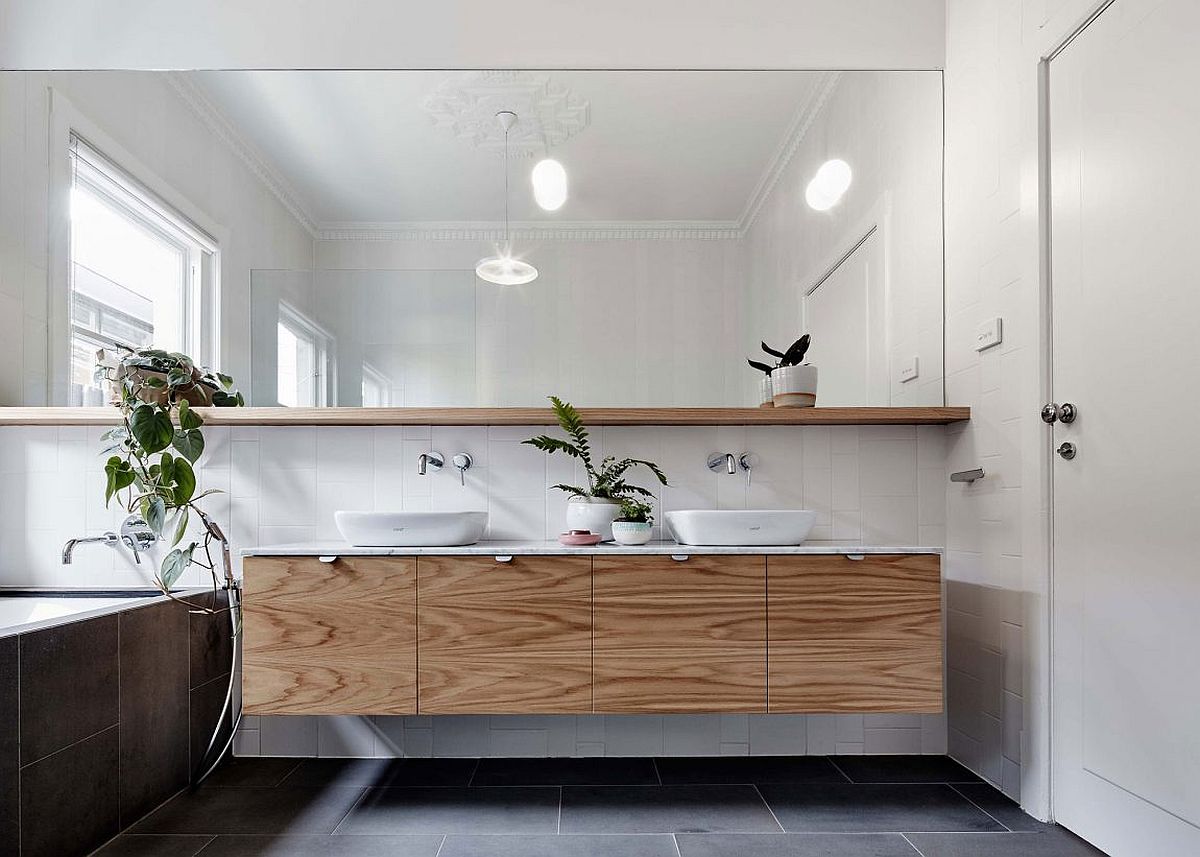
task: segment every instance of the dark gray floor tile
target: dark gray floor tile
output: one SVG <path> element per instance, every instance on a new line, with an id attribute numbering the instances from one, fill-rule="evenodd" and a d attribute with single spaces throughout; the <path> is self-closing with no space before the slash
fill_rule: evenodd
<path id="1" fill-rule="evenodd" d="M 659 785 L 659 780 L 652 760 L 644 758 L 591 757 L 587 758 L 487 758 L 481 760 L 471 782 L 471 786 L 564 785 Z"/>
<path id="2" fill-rule="evenodd" d="M 121 835 L 96 852 L 91 857 L 194 857 L 215 838 L 207 835 Z"/>
<path id="3" fill-rule="evenodd" d="M 202 788 L 196 792 L 180 795 L 134 826 L 130 832 L 139 833 L 269 834 L 331 833 L 361 795 L 361 790 L 349 788 L 303 789 L 289 788 Z"/>
<path id="4" fill-rule="evenodd" d="M 110 615 L 20 635 L 20 675 L 37 679 L 20 682 L 21 764 L 26 765 L 118 723 L 119 716 L 118 661 L 118 617 Z"/>
<path id="5" fill-rule="evenodd" d="M 778 783 L 845 783 L 848 779 L 824 756 L 785 757 L 781 756 L 724 756 L 726 757 L 660 758 L 656 760 L 663 784 Z"/>
<path id="6" fill-rule="evenodd" d="M 116 775 L 119 746 L 118 727 L 114 727 L 22 768 L 20 788 L 22 856 L 30 857 L 67 857 L 88 853 L 118 833 L 120 829 L 117 779 Z"/>
<path id="7" fill-rule="evenodd" d="M 875 785 L 844 784 L 840 785 L 764 785 L 761 792 L 782 826 L 790 832 L 842 832 L 847 833 L 933 831 L 1003 831 L 1003 827 L 946 784 Z"/>
<path id="8" fill-rule="evenodd" d="M 1012 831 L 1038 831 L 1047 829 L 1049 826 L 1035 819 L 1024 811 L 1019 805 L 989 784 L 985 783 L 957 784 L 951 786 Z"/>
<path id="9" fill-rule="evenodd" d="M 445 758 L 424 758 L 418 759 L 305 759 L 281 783 L 286 786 L 319 786 L 332 785 L 366 787 L 462 787 L 468 785 L 478 762 L 473 759 Z"/>
<path id="10" fill-rule="evenodd" d="M 254 757 L 236 757 L 228 756 L 203 784 L 202 788 L 254 788 L 279 786 L 303 761 L 296 758 Z"/>
<path id="11" fill-rule="evenodd" d="M 779 832 L 779 827 L 755 789 L 745 785 L 681 785 L 677 786 L 634 786 L 564 787 L 560 827 L 562 833 L 642 833 Z"/>
<path id="12" fill-rule="evenodd" d="M 338 834 L 490 833 L 499 834 L 526 834 L 555 833 L 558 824 L 559 792 L 558 788 L 515 787 L 511 788 L 387 788 L 371 789 L 338 828 Z"/>
<path id="13" fill-rule="evenodd" d="M 900 756 L 845 755 L 831 757 L 831 761 L 855 783 L 972 783 L 983 782 L 980 778 L 957 762 L 945 756 Z"/>
<path id="14" fill-rule="evenodd" d="M 464 836 L 450 835 L 446 841 L 438 857 L 678 857 L 671 835 L 573 835 L 513 836 Z"/>
<path id="15" fill-rule="evenodd" d="M 718 834 L 714 835 L 679 835 L 677 839 L 682 857 L 918 857 L 917 852 L 901 834 Z"/>
<path id="16" fill-rule="evenodd" d="M 948 833 L 908 833 L 909 839 L 924 857 L 1104 857 L 1103 853 L 1064 829 L 1053 827 L 1041 832 L 1028 832 L 972 834 Z"/>
<path id="17" fill-rule="evenodd" d="M 202 857 L 435 857 L 444 838 L 440 835 L 392 836 L 311 836 L 299 835 L 277 836 L 248 836 L 234 835 L 219 837 L 204 850 Z"/>
<path id="18" fill-rule="evenodd" d="M 119 613 L 120 703 L 120 805 L 122 825 L 133 822 L 187 785 L 189 778 L 188 614 L 185 607 L 170 601 Z"/>

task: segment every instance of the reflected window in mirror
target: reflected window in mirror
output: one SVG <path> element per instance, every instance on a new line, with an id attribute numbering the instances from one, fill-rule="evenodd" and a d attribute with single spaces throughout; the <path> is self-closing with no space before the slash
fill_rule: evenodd
<path id="1" fill-rule="evenodd" d="M 392 384 L 385 374 L 370 363 L 364 362 L 362 366 L 362 406 L 367 407 L 388 407 L 392 406 L 391 390 Z"/>
<path id="2" fill-rule="evenodd" d="M 98 351 L 152 346 L 196 355 L 209 333 L 203 329 L 202 302 L 214 287 L 216 243 L 182 215 L 76 134 L 71 136 L 70 241 L 70 366 L 69 403 L 73 405 L 103 405 L 106 394 L 94 377 Z"/>
<path id="3" fill-rule="evenodd" d="M 277 385 L 279 404 L 288 407 L 322 407 L 329 405 L 329 389 L 335 340 L 325 330 L 298 310 L 284 302 L 279 305 L 279 320 L 277 329 L 278 367 Z"/>

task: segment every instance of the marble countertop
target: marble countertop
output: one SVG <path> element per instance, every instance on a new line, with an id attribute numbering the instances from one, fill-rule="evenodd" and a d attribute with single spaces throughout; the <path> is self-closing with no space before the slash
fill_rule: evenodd
<path id="1" fill-rule="evenodd" d="M 839 542 L 810 541 L 798 546 L 711 546 L 681 545 L 671 541 L 655 541 L 641 546 L 626 546 L 610 543 L 584 547 L 565 547 L 556 541 L 525 540 L 517 541 L 484 541 L 465 546 L 411 547 L 357 547 L 341 541 L 306 542 L 257 546 L 240 550 L 242 556 L 362 556 L 481 555 L 485 556 L 508 555 L 793 555 L 943 554 L 943 548 L 930 546 L 862 545 Z"/>

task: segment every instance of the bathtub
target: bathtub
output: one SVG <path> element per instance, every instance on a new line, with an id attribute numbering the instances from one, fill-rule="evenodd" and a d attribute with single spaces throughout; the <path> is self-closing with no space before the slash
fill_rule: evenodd
<path id="1" fill-rule="evenodd" d="M 18 589 L 0 588 L 0 637 L 24 633 L 75 621 L 92 618 L 150 604 L 166 598 L 158 590 L 146 588 L 138 589 L 76 589 L 66 590 L 44 589 Z"/>

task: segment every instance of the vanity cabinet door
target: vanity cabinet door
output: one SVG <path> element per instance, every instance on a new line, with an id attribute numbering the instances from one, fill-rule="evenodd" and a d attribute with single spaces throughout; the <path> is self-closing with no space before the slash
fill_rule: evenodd
<path id="1" fill-rule="evenodd" d="M 619 556 L 594 559 L 595 705 L 596 712 L 628 713 L 766 712 L 766 617 L 765 558 L 761 556 L 693 556 L 682 562 L 667 556 Z"/>
<path id="2" fill-rule="evenodd" d="M 420 712 L 425 713 L 588 713 L 592 708 L 591 601 L 591 557 L 515 557 L 502 563 L 493 557 L 423 557 L 418 558 Z"/>
<path id="3" fill-rule="evenodd" d="M 768 557 L 769 705 L 770 712 L 822 713 L 839 712 L 941 712 L 943 704 L 943 642 L 941 600 L 940 558 L 935 555 L 867 555 L 861 558 L 804 555 Z"/>
<path id="4" fill-rule="evenodd" d="M 243 699 L 246 714 L 416 714 L 416 560 L 399 557 L 344 557 L 327 564 L 312 556 L 246 558 L 244 562 L 244 620 Z"/>

